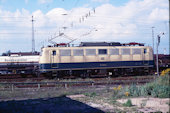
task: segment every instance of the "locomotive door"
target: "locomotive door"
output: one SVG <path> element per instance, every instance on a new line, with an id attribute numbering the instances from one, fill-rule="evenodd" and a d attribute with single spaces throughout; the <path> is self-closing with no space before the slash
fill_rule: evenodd
<path id="1" fill-rule="evenodd" d="M 58 68 L 57 58 L 58 58 L 55 50 L 51 51 L 51 59 L 50 57 L 51 61 L 50 60 L 51 63 L 51 68 Z"/>
<path id="2" fill-rule="evenodd" d="M 146 48 L 144 48 L 143 51 L 143 65 L 149 65 L 148 58 L 147 60 L 148 56 L 148 53 Z"/>

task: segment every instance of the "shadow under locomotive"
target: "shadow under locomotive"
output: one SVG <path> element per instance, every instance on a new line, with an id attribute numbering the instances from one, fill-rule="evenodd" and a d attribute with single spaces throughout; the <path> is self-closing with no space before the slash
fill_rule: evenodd
<path id="1" fill-rule="evenodd" d="M 0 102 L 0 112 L 3 113 L 104 113 L 104 112 L 98 109 L 92 107 L 88 105 L 78 101 L 74 100 L 71 99 L 65 96 L 61 96 L 61 97 L 50 98 L 46 99 L 40 98 L 42 99 L 35 99 L 21 100 L 3 101 Z"/>

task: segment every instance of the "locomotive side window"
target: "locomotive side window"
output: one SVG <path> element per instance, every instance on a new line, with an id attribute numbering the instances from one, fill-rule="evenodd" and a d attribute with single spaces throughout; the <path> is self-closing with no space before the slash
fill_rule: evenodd
<path id="1" fill-rule="evenodd" d="M 107 53 L 107 49 L 98 49 L 98 54 L 101 55 L 106 55 Z"/>
<path id="2" fill-rule="evenodd" d="M 130 55 L 130 49 L 124 48 L 122 50 L 122 55 Z"/>
<path id="3" fill-rule="evenodd" d="M 78 49 L 76 50 L 77 49 L 73 50 L 73 55 L 76 56 L 83 56 L 84 51 L 82 50 L 84 49 Z"/>
<path id="4" fill-rule="evenodd" d="M 110 49 L 109 52 L 110 50 L 110 55 L 119 55 L 119 49 Z"/>
<path id="5" fill-rule="evenodd" d="M 137 54 L 141 54 L 141 49 L 135 48 L 136 49 L 132 49 L 132 54 L 135 54 L 133 55 Z"/>
<path id="6" fill-rule="evenodd" d="M 60 50 L 60 56 L 71 56 L 71 50 L 70 49 L 66 49 L 64 50 Z"/>
<path id="7" fill-rule="evenodd" d="M 96 55 L 96 49 L 86 49 L 86 55 L 88 56 L 92 55 Z"/>
<path id="8" fill-rule="evenodd" d="M 52 52 L 53 57 L 54 56 L 56 55 L 56 51 L 54 49 Z"/>

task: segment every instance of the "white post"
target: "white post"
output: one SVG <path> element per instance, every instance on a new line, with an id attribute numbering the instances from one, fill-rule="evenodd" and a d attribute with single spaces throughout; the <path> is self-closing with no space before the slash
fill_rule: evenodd
<path id="1" fill-rule="evenodd" d="M 156 27 L 152 27 L 152 40 L 153 52 L 154 54 L 154 28 Z"/>

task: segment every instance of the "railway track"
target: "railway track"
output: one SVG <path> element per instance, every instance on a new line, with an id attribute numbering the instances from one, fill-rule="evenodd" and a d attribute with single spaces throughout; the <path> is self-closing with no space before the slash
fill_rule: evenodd
<path id="1" fill-rule="evenodd" d="M 146 80 L 155 78 L 155 76 L 132 76 L 116 77 L 112 77 L 100 76 L 93 78 L 77 78 L 72 76 L 64 78 L 47 79 L 47 78 L 41 75 L 38 77 L 36 77 L 32 75 L 26 75 L 22 76 L 17 74 L 13 75 L 15 74 L 11 75 L 0 75 L 0 82 L 18 82 L 33 81 L 39 81 L 46 80 L 44 81 L 52 80 L 56 81 L 54 80 L 60 81 L 67 80 L 65 81 L 69 80 L 73 80 L 76 81 L 77 79 L 83 81 L 87 81 L 85 80 L 90 79 L 92 81 L 109 81 L 107 80 L 112 81 L 120 81 L 125 80 L 123 81 L 132 80 Z"/>
<path id="2" fill-rule="evenodd" d="M 42 82 L 40 81 L 45 79 L 41 78 L 31 78 L 32 82 L 26 82 L 28 81 L 22 82 L 14 81 L 6 81 L 4 82 L 0 81 L 0 85 L 4 85 L 7 88 L 11 88 L 13 90 L 15 88 L 38 88 L 55 87 L 66 87 L 64 88 L 73 87 L 89 86 L 100 85 L 125 85 L 136 84 L 138 85 L 147 83 L 153 81 L 155 78 L 155 76 L 138 76 L 134 77 L 126 77 L 108 78 L 101 78 L 83 79 L 77 79 L 79 80 L 73 79 L 73 81 L 68 80 L 60 80 L 48 81 L 47 79 L 47 82 Z M 23 80 L 24 81 L 24 78 L 22 78 Z M 21 79 L 19 80 L 21 81 Z M 28 78 L 27 80 L 29 80 Z"/>
<path id="3" fill-rule="evenodd" d="M 45 79 L 45 77 L 43 76 L 35 77 L 37 76 L 29 75 L 24 75 L 14 74 L 11 74 L 7 75 L 0 75 L 0 82 L 18 82 L 31 81 L 40 81 Z"/>

